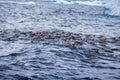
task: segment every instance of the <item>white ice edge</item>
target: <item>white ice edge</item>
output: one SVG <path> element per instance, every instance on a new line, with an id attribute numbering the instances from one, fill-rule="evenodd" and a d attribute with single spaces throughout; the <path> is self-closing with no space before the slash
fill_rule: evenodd
<path id="1" fill-rule="evenodd" d="M 55 1 L 58 3 L 69 4 L 77 4 L 75 3 L 80 4 L 94 6 L 100 6 L 105 7 L 104 12 L 105 14 L 112 15 L 120 16 L 120 0 L 102 0 L 88 1 L 70 1 L 70 2 L 63 0 L 59 0 Z"/>
<path id="2" fill-rule="evenodd" d="M 24 2 L 12 1 L 0 1 L 0 3 L 10 3 L 19 4 L 32 5 L 36 4 L 36 3 L 32 1 Z"/>
<path id="3" fill-rule="evenodd" d="M 92 5 L 99 6 L 103 6 L 104 2 L 102 1 L 70 1 L 70 2 L 63 0 L 59 0 L 55 1 L 58 3 L 69 4 L 75 4 L 75 3 L 87 5 Z"/>

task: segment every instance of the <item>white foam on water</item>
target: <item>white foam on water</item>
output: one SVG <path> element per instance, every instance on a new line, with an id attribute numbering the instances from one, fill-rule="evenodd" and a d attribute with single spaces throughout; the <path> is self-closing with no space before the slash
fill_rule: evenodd
<path id="1" fill-rule="evenodd" d="M 12 1 L 0 1 L 0 3 L 10 3 L 19 4 L 28 5 L 32 5 L 36 4 L 36 3 L 32 1 L 24 2 Z"/>

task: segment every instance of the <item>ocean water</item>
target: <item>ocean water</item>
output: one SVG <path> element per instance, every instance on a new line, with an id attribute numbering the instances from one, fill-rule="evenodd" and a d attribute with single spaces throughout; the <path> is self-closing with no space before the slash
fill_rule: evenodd
<path id="1" fill-rule="evenodd" d="M 82 0 L 78 1 L 68 0 L 50 0 L 9 0 L 0 0 L 0 80 L 120 80 L 120 20 L 119 13 L 115 9 L 120 7 L 113 7 L 108 4 L 104 3 L 104 1 Z M 113 4 L 114 1 L 111 0 Z"/>

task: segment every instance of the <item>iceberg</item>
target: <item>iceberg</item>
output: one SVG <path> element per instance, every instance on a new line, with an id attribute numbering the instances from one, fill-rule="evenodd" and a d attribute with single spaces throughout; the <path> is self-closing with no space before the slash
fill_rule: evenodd
<path id="1" fill-rule="evenodd" d="M 111 15 L 120 16 L 120 0 L 84 0 L 86 1 L 80 0 L 56 0 L 57 3 L 70 4 L 76 4 L 74 3 L 80 4 L 94 6 L 101 6 L 105 8 L 103 8 L 104 10 L 103 14 Z"/>
<path id="2" fill-rule="evenodd" d="M 105 11 L 104 9 L 105 13 L 106 14 L 118 16 L 120 16 L 120 0 L 106 0 L 106 4 L 104 5 L 105 7 Z"/>
<path id="3" fill-rule="evenodd" d="M 34 5 L 36 3 L 32 1 L 25 2 L 23 1 L 0 1 L 0 3 L 12 3 L 17 4 L 30 5 Z"/>

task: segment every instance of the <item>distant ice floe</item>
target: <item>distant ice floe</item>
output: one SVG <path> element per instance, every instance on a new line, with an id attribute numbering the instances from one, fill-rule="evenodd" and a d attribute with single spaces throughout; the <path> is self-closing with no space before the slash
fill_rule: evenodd
<path id="1" fill-rule="evenodd" d="M 106 10 L 105 8 L 105 14 L 113 15 L 120 16 L 120 0 L 106 0 L 106 4 L 104 5 L 106 9 L 107 8 Z"/>
<path id="2" fill-rule="evenodd" d="M 112 15 L 119 16 L 120 16 L 120 0 L 89 0 L 85 1 L 75 0 L 58 0 L 55 2 L 59 3 L 68 4 L 76 4 L 74 3 L 80 4 L 94 6 L 103 6 L 104 8 L 104 14 Z"/>
<path id="3" fill-rule="evenodd" d="M 80 4 L 91 5 L 101 6 L 106 3 L 103 2 L 105 1 L 96 1 L 98 0 L 94 1 L 84 1 L 74 0 L 76 1 L 72 0 L 68 1 L 69 0 L 58 0 L 55 2 L 60 3 L 69 4 L 73 4 L 77 3 Z"/>
<path id="4" fill-rule="evenodd" d="M 12 3 L 17 4 L 30 5 L 34 5 L 36 3 L 32 1 L 24 2 L 12 1 L 0 1 L 0 3 Z"/>

